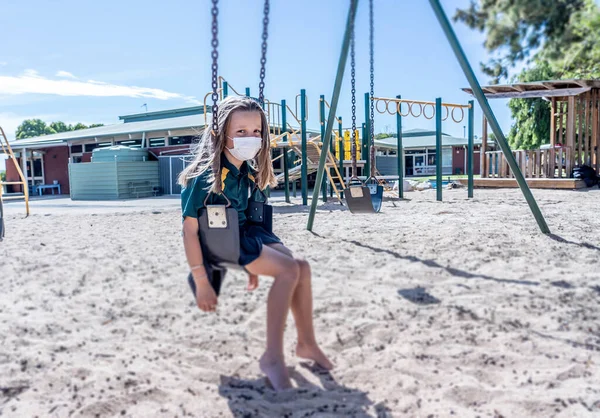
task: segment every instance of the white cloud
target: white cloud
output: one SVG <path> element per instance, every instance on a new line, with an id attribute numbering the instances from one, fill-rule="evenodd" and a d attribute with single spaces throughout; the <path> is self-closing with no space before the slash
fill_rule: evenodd
<path id="1" fill-rule="evenodd" d="M 36 78 L 40 78 L 40 77 L 37 71 L 32 69 L 27 69 L 24 71 L 24 75 L 25 77 Z"/>
<path id="2" fill-rule="evenodd" d="M 191 96 L 187 96 L 159 89 L 144 87 L 119 85 L 90 80 L 85 82 L 76 80 L 54 80 L 40 76 L 35 70 L 28 69 L 21 76 L 0 76 L 0 94 L 14 95 L 33 94 L 41 94 L 65 96 L 121 97 L 142 98 L 152 98 L 163 100 L 180 99 L 192 104 L 198 105 L 202 102 Z"/>
<path id="3" fill-rule="evenodd" d="M 72 73 L 65 71 L 61 71 L 63 70 L 56 72 L 56 76 L 59 77 L 67 78 L 78 79 Z"/>

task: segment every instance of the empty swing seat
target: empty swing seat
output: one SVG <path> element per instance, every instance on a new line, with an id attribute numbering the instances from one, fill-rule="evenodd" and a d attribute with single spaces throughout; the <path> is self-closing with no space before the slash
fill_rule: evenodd
<path id="1" fill-rule="evenodd" d="M 360 184 L 356 185 L 351 185 L 343 191 L 346 199 L 346 204 L 352 213 L 378 213 L 381 209 L 383 198 L 383 186 L 376 184 L 369 184 L 367 185 Z"/>

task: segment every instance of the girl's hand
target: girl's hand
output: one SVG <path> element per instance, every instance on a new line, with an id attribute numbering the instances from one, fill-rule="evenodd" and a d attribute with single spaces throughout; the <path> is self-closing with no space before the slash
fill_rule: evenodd
<path id="1" fill-rule="evenodd" d="M 196 299 L 197 305 L 202 311 L 207 312 L 214 312 L 217 306 L 218 300 L 216 295 L 206 276 L 199 279 L 194 279 L 196 287 Z"/>
<path id="2" fill-rule="evenodd" d="M 258 276 L 253 274 L 249 274 L 248 277 L 248 284 L 247 289 L 248 291 L 252 291 L 258 288 L 259 285 L 259 281 Z"/>

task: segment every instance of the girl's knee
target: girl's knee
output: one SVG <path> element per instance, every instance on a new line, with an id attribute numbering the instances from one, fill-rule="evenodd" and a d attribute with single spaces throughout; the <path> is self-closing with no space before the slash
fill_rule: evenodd
<path id="1" fill-rule="evenodd" d="M 279 276 L 280 278 L 284 278 L 287 280 L 298 281 L 300 277 L 301 273 L 301 267 L 295 260 L 291 259 L 283 266 L 281 274 Z"/>
<path id="2" fill-rule="evenodd" d="M 307 260 L 301 259 L 297 259 L 295 260 L 298 266 L 299 270 L 299 274 L 300 278 L 306 279 L 310 279 L 311 273 L 311 269 L 310 265 Z"/>

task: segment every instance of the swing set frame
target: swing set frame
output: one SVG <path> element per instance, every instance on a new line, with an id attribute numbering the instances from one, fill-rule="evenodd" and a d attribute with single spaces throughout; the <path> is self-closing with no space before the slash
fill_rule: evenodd
<path id="1" fill-rule="evenodd" d="M 550 235 L 550 230 L 540 209 L 521 171 L 506 139 L 482 89 L 443 8 L 438 0 L 428 0 L 459 63 L 476 99 L 497 139 L 498 144 L 510 168 L 514 174 L 515 178 L 542 233 Z M 351 0 L 345 30 L 331 101 L 331 109 L 328 116 L 323 141 L 323 148 L 328 149 L 330 145 L 343 78 L 349 51 L 351 34 L 353 29 L 359 0 Z M 307 230 L 312 231 L 318 202 L 319 193 L 324 178 L 325 160 L 325 154 L 321 154 L 307 225 Z"/>

